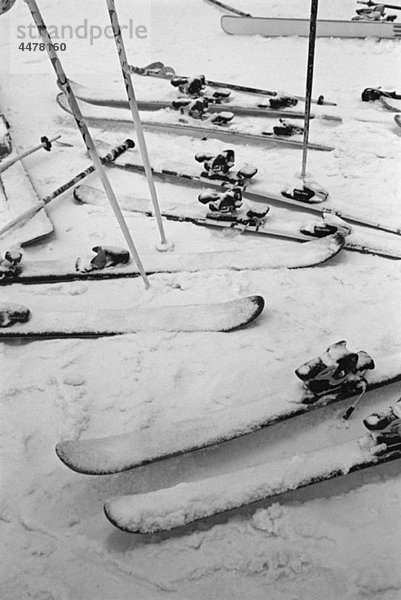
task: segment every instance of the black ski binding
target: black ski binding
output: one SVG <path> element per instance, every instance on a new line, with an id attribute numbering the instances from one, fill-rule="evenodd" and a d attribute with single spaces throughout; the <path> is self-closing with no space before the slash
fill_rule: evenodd
<path id="1" fill-rule="evenodd" d="M 173 76 L 170 81 L 172 86 L 178 88 L 180 92 L 185 94 L 191 97 L 198 97 L 202 95 L 205 90 L 206 86 L 206 81 L 204 75 L 198 75 L 200 76 L 191 77 Z"/>
<path id="2" fill-rule="evenodd" d="M 270 108 L 275 109 L 279 109 L 292 107 L 297 105 L 298 99 L 293 96 L 283 94 L 279 94 L 274 97 L 269 99 Z"/>
<path id="3" fill-rule="evenodd" d="M 110 267 L 128 264 L 130 260 L 130 253 L 126 249 L 112 246 L 96 246 L 91 249 L 96 254 L 87 265 L 82 264 L 82 260 L 78 258 L 76 262 L 76 270 L 80 272 L 89 272 L 95 270 L 99 270 Z"/>
<path id="4" fill-rule="evenodd" d="M 279 118 L 280 124 L 279 126 L 273 126 L 273 131 L 275 135 L 281 136 L 285 136 L 287 137 L 295 135 L 303 134 L 304 128 L 301 126 L 292 123 L 282 118 Z"/>
<path id="5" fill-rule="evenodd" d="M 213 115 L 209 119 L 211 123 L 221 126 L 223 126 L 227 125 L 233 120 L 235 116 L 233 112 L 229 111 L 222 111 L 224 112 L 217 113 L 211 114 Z"/>
<path id="6" fill-rule="evenodd" d="M 16 323 L 24 323 L 28 321 L 31 315 L 30 310 L 26 307 L 22 305 L 1 302 L 0 305 L 0 328 L 3 328 L 11 326 Z"/>
<path id="7" fill-rule="evenodd" d="M 377 452 L 375 448 L 375 453 L 391 451 L 394 447 L 401 448 L 401 399 L 398 399 L 393 406 L 391 406 L 386 410 L 374 413 L 373 413 L 363 420 L 363 424 L 368 430 L 375 445 L 379 447 Z M 385 446 L 380 448 L 383 444 Z"/>
<path id="8" fill-rule="evenodd" d="M 3 259 L 0 255 L 0 281 L 9 277 L 14 277 L 21 272 L 21 268 L 20 264 L 22 259 L 22 253 L 17 250 L 12 250 L 6 252 Z"/>
<path id="9" fill-rule="evenodd" d="M 241 208 L 243 203 L 242 198 L 242 188 L 239 186 L 235 186 L 225 192 L 207 192 L 201 193 L 198 197 L 198 201 L 205 205 L 208 204 L 208 207 L 211 212 L 227 215 L 228 214 L 236 214 L 239 208 Z"/>
<path id="10" fill-rule="evenodd" d="M 328 191 L 317 183 L 313 181 L 302 181 L 302 187 L 289 187 L 281 192 L 284 197 L 308 204 L 312 204 L 324 202 L 328 197 Z"/>
<path id="11" fill-rule="evenodd" d="M 318 401 L 320 397 L 332 394 L 340 396 L 345 395 L 349 396 L 360 391 L 366 370 L 374 369 L 375 365 L 371 356 L 364 351 L 350 352 L 346 347 L 346 341 L 340 341 L 330 346 L 321 356 L 311 360 L 304 364 L 295 371 L 296 376 L 303 381 L 306 391 L 301 403 L 312 404 Z"/>
<path id="12" fill-rule="evenodd" d="M 401 95 L 396 93 L 395 91 L 392 92 L 381 90 L 381 88 L 369 88 L 364 89 L 361 95 L 362 101 L 367 102 L 372 102 L 377 100 L 381 97 L 385 97 L 395 99 L 401 99 Z"/>
<path id="13" fill-rule="evenodd" d="M 267 215 L 271 207 L 269 206 L 263 208 L 259 208 L 253 207 L 248 210 L 245 217 L 239 216 L 237 221 L 247 227 L 252 227 L 256 229 L 256 231 L 263 226 L 266 220 Z"/>
<path id="14" fill-rule="evenodd" d="M 258 169 L 250 165 L 245 165 L 235 173 L 231 173 L 230 170 L 235 164 L 235 152 L 231 149 L 227 149 L 216 155 L 209 153 L 197 153 L 195 156 L 195 161 L 203 163 L 205 171 L 201 173 L 202 177 L 221 180 L 226 183 L 244 184 L 250 180 L 257 173 Z"/>

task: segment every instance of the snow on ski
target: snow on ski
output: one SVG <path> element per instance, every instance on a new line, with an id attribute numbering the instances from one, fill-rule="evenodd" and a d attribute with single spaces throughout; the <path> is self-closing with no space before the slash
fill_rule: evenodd
<path id="1" fill-rule="evenodd" d="M 6 223 L 25 211 L 40 203 L 39 197 L 22 162 L 18 160 L 0 175 L 0 214 L 2 223 Z M 0 247 L 18 245 L 25 246 L 37 240 L 44 238 L 53 232 L 53 226 L 46 212 L 42 211 L 17 229 L 3 234 L 0 239 Z M 0 115 L 1 126 L 9 151 L 3 154 L 3 158 L 9 160 L 18 158 L 18 152 L 13 146 L 9 124 L 4 116 Z"/>
<path id="2" fill-rule="evenodd" d="M 88 87 L 71 81 L 72 88 L 77 98 L 87 103 L 99 106 L 114 108 L 128 109 L 129 105 L 122 91 L 110 88 L 101 89 Z M 291 109 L 275 109 L 265 104 L 243 105 L 236 105 L 228 102 L 220 104 L 210 104 L 208 110 L 211 113 L 216 113 L 223 112 L 228 110 L 239 116 L 268 117 L 285 117 L 303 119 L 304 113 L 300 111 L 295 111 Z M 139 110 L 144 111 L 157 111 L 165 109 L 172 109 L 172 100 L 159 100 L 155 101 L 147 100 L 138 100 L 138 106 Z M 323 114 L 321 118 L 334 121 L 342 121 L 339 117 Z M 313 113 L 310 118 L 316 118 Z"/>
<path id="3" fill-rule="evenodd" d="M 129 66 L 131 72 L 137 75 L 171 80 L 176 74 L 174 68 L 169 66 L 164 65 L 164 63 L 157 61 L 144 67 L 140 67 L 132 65 Z M 257 95 L 273 97 L 279 96 L 280 92 L 274 91 L 238 84 L 205 79 L 205 84 L 209 87 L 227 89 L 253 95 Z M 312 103 L 322 105 L 337 106 L 336 103 L 324 100 L 324 96 L 319 96 L 319 99 L 312 99 Z M 305 97 L 291 94 L 292 97 L 304 102 Z M 187 78 L 187 76 L 179 76 L 182 77 Z"/>
<path id="4" fill-rule="evenodd" d="M 144 262 L 147 266 L 146 270 L 147 276 L 159 273 L 173 273 L 224 270 L 236 271 L 286 268 L 291 269 L 306 268 L 323 264 L 338 254 L 344 245 L 344 239 L 339 233 L 325 237 L 305 242 L 301 249 L 292 243 L 283 243 L 265 253 L 258 253 L 253 250 L 239 250 L 180 254 L 163 254 L 144 256 Z M 0 285 L 9 285 L 14 283 L 29 284 L 51 283 L 69 281 L 103 280 L 139 276 L 139 272 L 134 263 L 118 264 L 110 266 L 91 268 L 92 255 L 74 261 L 65 259 L 36 261 L 22 259 L 15 267 L 5 268 L 0 259 Z"/>
<path id="5" fill-rule="evenodd" d="M 289 36 L 298 36 L 309 37 L 309 20 L 305 19 L 272 18 L 262 17 L 244 17 L 224 15 L 221 18 L 221 26 L 224 32 L 231 35 L 260 35 L 268 37 Z M 317 37 L 362 38 L 375 37 L 380 38 L 401 39 L 401 23 L 370 21 L 353 21 L 317 20 Z"/>
<path id="6" fill-rule="evenodd" d="M 305 404 L 305 390 L 295 378 L 288 378 L 284 391 L 271 394 L 267 391 L 263 399 L 230 408 L 214 411 L 211 415 L 174 423 L 165 430 L 139 430 L 97 439 L 70 440 L 59 442 L 55 448 L 59 457 L 69 468 L 80 473 L 95 475 L 102 475 L 120 472 L 165 459 L 225 442 L 327 405 L 355 397 L 355 391 L 346 390 L 331 393 L 322 397 L 315 404 Z M 375 359 L 376 367 L 365 375 L 368 392 L 401 380 L 401 354 L 393 356 Z"/>
<path id="7" fill-rule="evenodd" d="M 174 122 L 163 122 L 148 120 L 142 120 L 144 130 L 177 135 L 189 136 L 202 139 L 204 141 L 210 139 L 218 139 L 232 143 L 247 144 L 258 144 L 268 147 L 280 146 L 281 147 L 302 149 L 302 141 L 275 135 L 271 132 L 252 134 L 233 129 L 227 126 L 214 126 L 210 127 L 208 121 L 201 121 L 205 126 L 178 123 L 175 112 L 173 112 Z M 103 126 L 109 124 L 132 124 L 131 112 L 121 109 L 115 109 L 107 107 L 101 107 L 90 104 L 81 107 L 83 116 L 88 123 L 97 126 Z M 64 94 L 58 94 L 57 101 L 60 107 L 71 115 L 70 108 Z M 311 143 L 307 146 L 312 150 L 331 151 L 335 148 L 326 145 Z M 200 121 L 189 118 L 191 123 L 197 123 Z"/>
<path id="8" fill-rule="evenodd" d="M 371 453 L 368 444 L 362 439 L 320 449 L 230 473 L 196 481 L 182 483 L 170 488 L 164 488 L 146 493 L 115 497 L 106 502 L 104 506 L 105 514 L 112 524 L 124 531 L 143 534 L 161 532 L 185 526 L 195 521 L 240 507 L 323 481 L 333 479 L 347 474 L 401 458 L 401 447 L 383 454 L 376 455 Z"/>
<path id="9" fill-rule="evenodd" d="M 72 311 L 46 312 L 34 311 L 26 322 L 16 323 L 10 327 L 4 326 L 0 328 L 0 340 L 16 338 L 37 339 L 99 337 L 152 331 L 189 332 L 203 331 L 214 332 L 229 332 L 246 326 L 256 319 L 262 312 L 264 307 L 264 299 L 260 296 L 250 296 L 245 298 L 221 303 L 198 305 L 183 305 L 147 308 L 139 307 L 121 310 L 95 310 L 88 308 L 79 311 Z"/>

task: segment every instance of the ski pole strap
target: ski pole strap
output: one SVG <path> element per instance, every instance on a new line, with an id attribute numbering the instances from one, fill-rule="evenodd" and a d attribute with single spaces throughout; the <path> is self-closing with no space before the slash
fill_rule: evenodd
<path id="1" fill-rule="evenodd" d="M 354 411 L 357 405 L 365 393 L 367 388 L 367 381 L 364 379 L 361 380 L 362 387 L 362 391 L 355 401 L 347 410 L 344 414 L 342 418 L 347 421 Z"/>

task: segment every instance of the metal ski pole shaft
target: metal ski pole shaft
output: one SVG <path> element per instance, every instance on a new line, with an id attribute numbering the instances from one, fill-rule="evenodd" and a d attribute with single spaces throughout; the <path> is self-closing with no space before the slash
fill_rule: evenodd
<path id="1" fill-rule="evenodd" d="M 318 0 L 311 0 L 311 14 L 310 19 L 309 42 L 308 56 L 307 75 L 305 99 L 304 135 L 303 142 L 303 152 L 301 178 L 306 177 L 306 172 L 309 132 L 311 106 L 313 81 L 315 48 L 317 23 Z"/>
<path id="2" fill-rule="evenodd" d="M 19 161 L 28 156 L 43 148 L 48 151 L 51 149 L 52 142 L 56 141 L 62 137 L 59 135 L 50 139 L 50 140 L 44 136 L 41 143 L 31 148 L 24 151 L 20 154 L 7 161 L 0 163 L 0 173 L 4 172 L 14 164 Z"/>
<path id="3" fill-rule="evenodd" d="M 78 127 L 88 151 L 90 157 L 98 174 L 121 230 L 145 284 L 146 289 L 149 287 L 149 282 L 134 242 L 127 225 L 108 177 L 99 157 L 93 141 L 83 117 L 74 94 L 53 44 L 39 9 L 35 0 L 24 0 L 27 4 L 39 33 L 43 41 L 51 63 L 56 74 L 59 86 L 65 94 Z"/>
<path id="4" fill-rule="evenodd" d="M 14 227 L 22 223 L 33 216 L 53 200 L 72 187 L 77 183 L 95 171 L 95 166 L 91 165 L 86 169 L 75 176 L 46 197 L 41 200 L 38 204 L 24 212 L 0 229 L 0 236 Z M 128 138 L 126 141 L 113 149 L 105 156 L 100 159 L 103 164 L 106 164 L 114 161 L 119 156 L 129 148 L 133 148 L 135 145 L 133 141 Z"/>
<path id="5" fill-rule="evenodd" d="M 120 25 L 114 0 L 106 0 L 109 15 L 119 59 L 125 88 L 137 135 L 140 150 L 155 214 L 161 239 L 161 243 L 156 246 L 158 250 L 165 250 L 172 249 L 173 245 L 168 243 L 164 230 L 163 223 L 156 190 L 141 121 L 130 72 Z"/>
<path id="6" fill-rule="evenodd" d="M 252 17 L 251 13 L 246 13 L 233 7 L 218 0 L 206 0 L 208 1 L 212 4 L 213 4 L 225 10 L 243 17 Z"/>

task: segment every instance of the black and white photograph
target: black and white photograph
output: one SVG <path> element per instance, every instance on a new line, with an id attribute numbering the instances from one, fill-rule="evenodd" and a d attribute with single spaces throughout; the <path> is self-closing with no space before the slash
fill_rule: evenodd
<path id="1" fill-rule="evenodd" d="M 365 0 L 0 0 L 0 600 L 401 600 L 401 2 L 384 3 Z"/>

